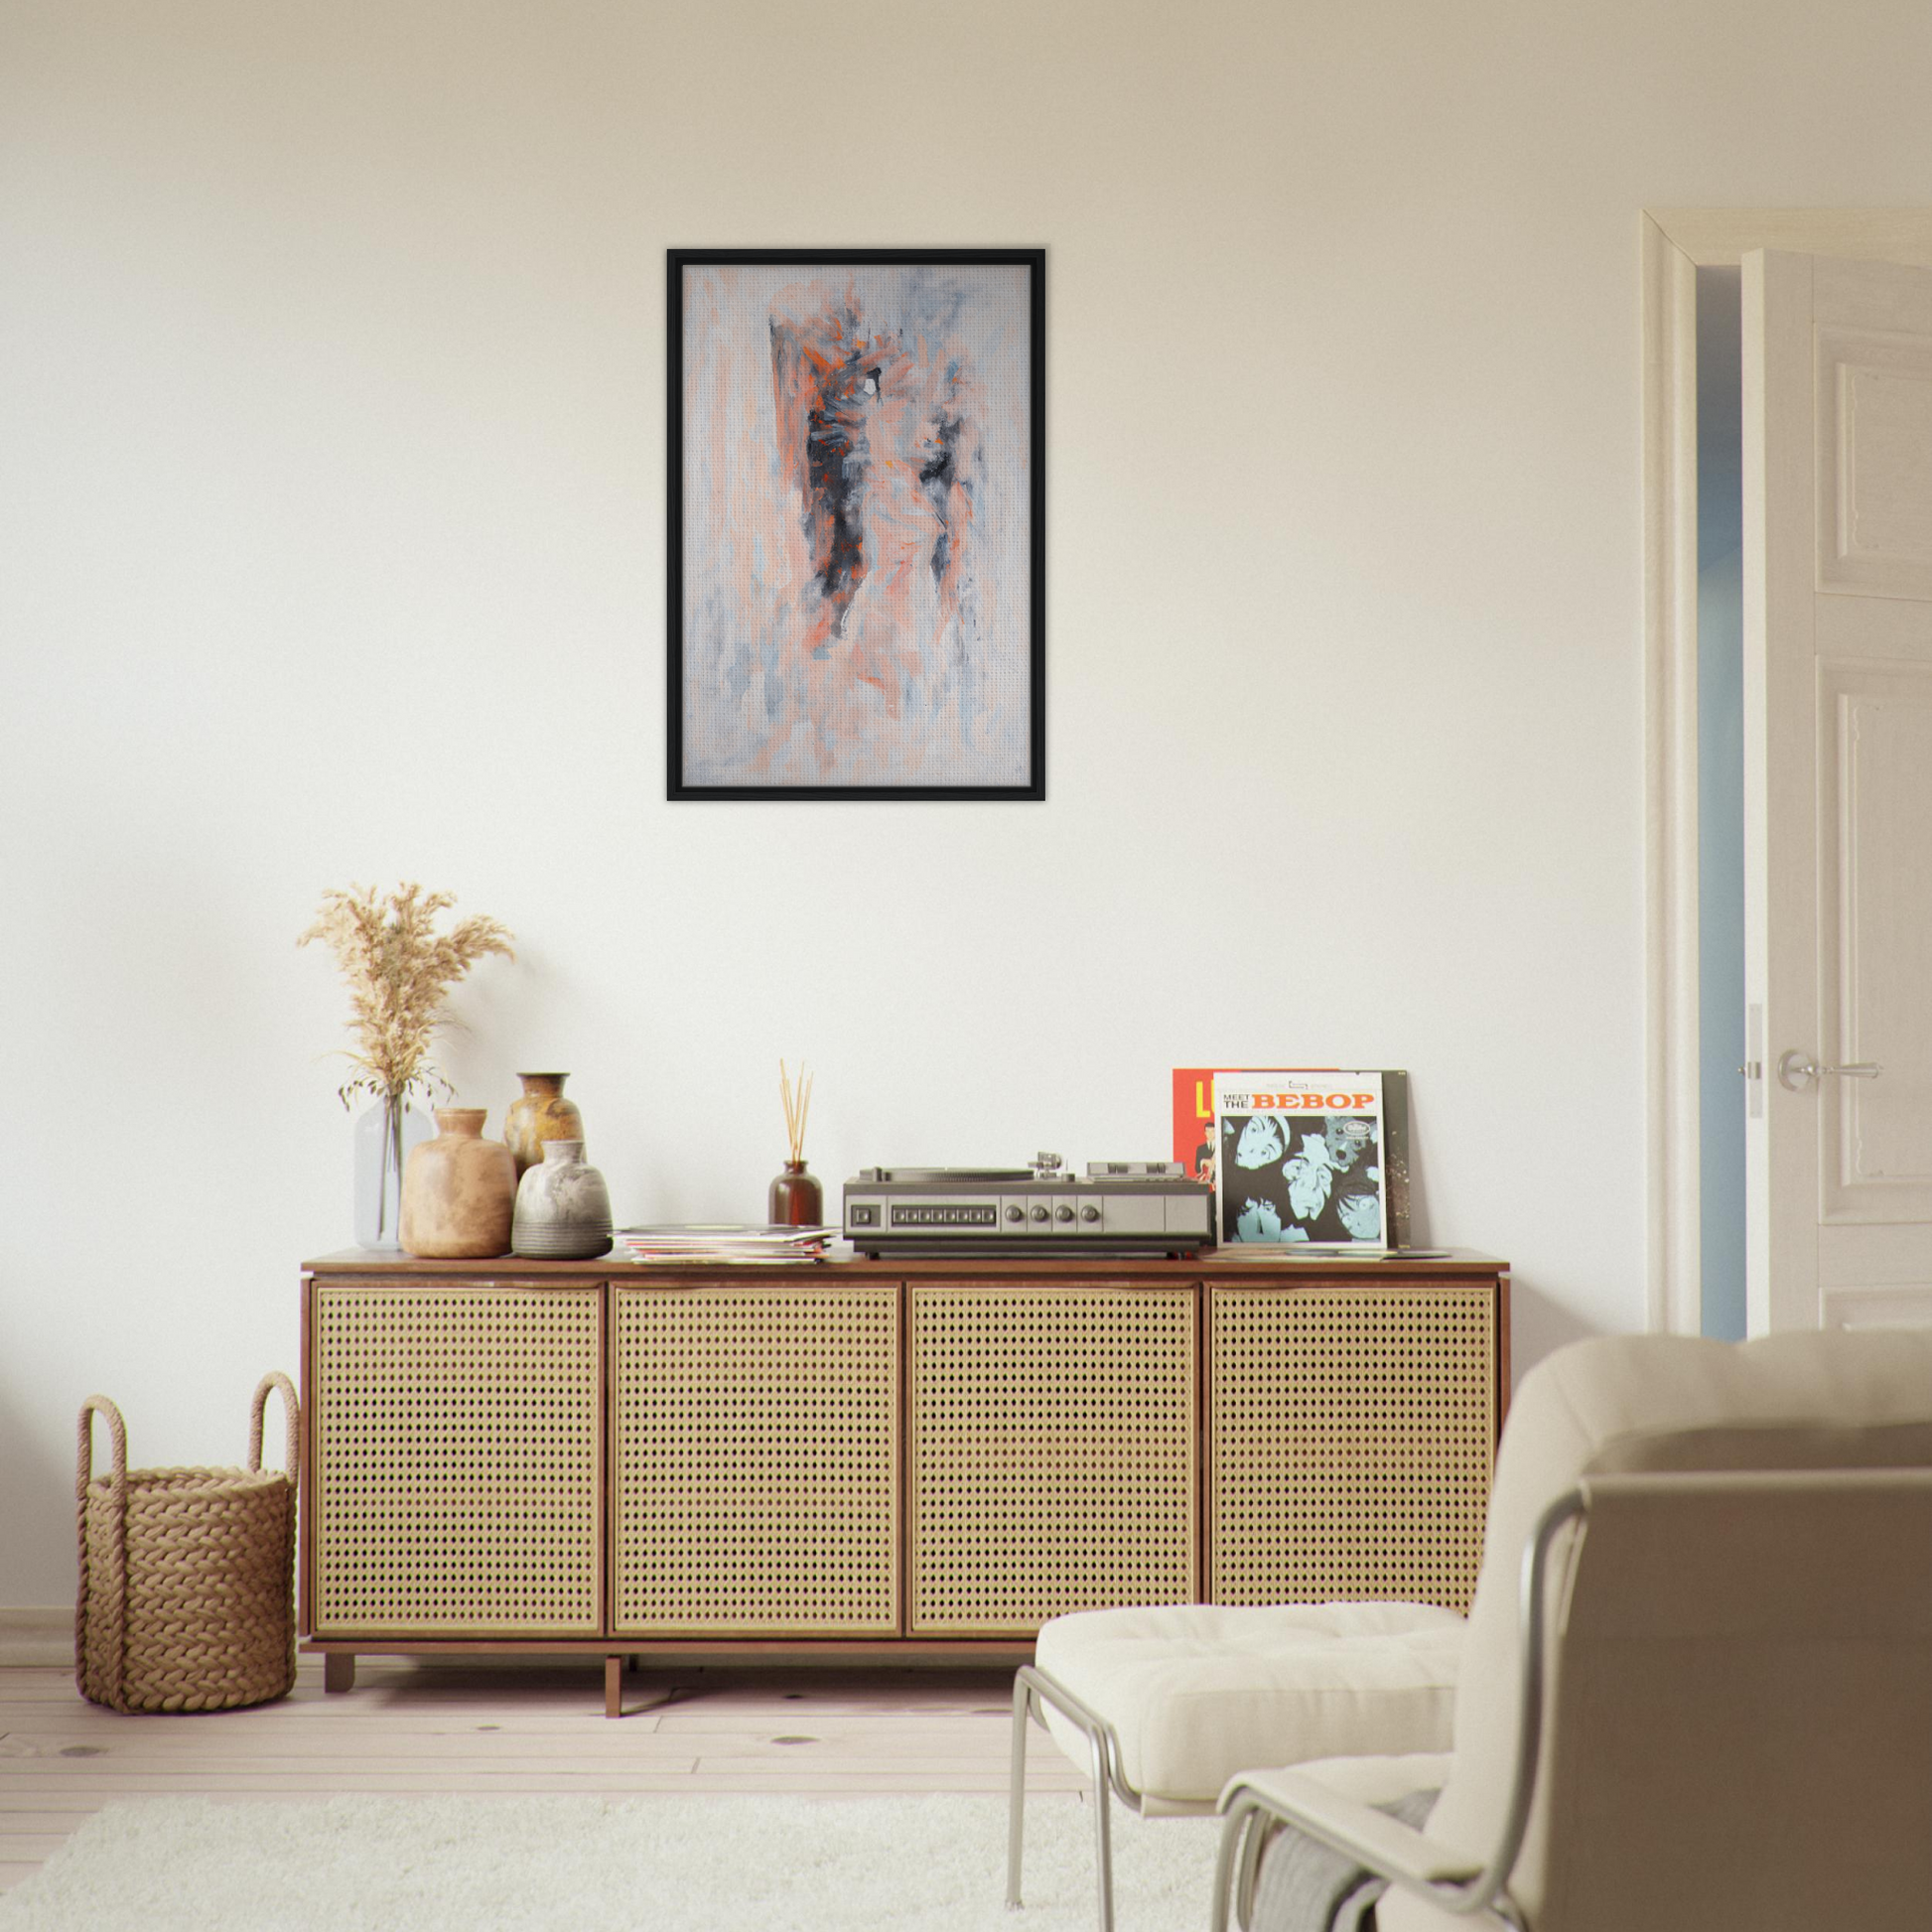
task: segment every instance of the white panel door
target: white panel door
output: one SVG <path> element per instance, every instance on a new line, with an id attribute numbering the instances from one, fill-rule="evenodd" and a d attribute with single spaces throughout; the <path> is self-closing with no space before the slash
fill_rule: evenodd
<path id="1" fill-rule="evenodd" d="M 1747 1004 L 1754 1060 L 1747 1139 L 1748 1286 L 1750 1330 L 1932 1321 L 1932 270 L 1763 251 L 1744 256 L 1744 556 Z"/>

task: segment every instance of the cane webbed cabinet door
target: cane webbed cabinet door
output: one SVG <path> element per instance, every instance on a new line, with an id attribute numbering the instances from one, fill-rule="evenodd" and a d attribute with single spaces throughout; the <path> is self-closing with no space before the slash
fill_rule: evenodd
<path id="1" fill-rule="evenodd" d="M 1229 1605 L 1378 1599 L 1425 1601 L 1466 1611 L 1479 1570 L 1497 1425 L 1496 1290 L 1492 1282 L 1363 1286 L 1213 1286 L 1209 1292 L 1209 1440 L 1208 1514 L 1211 1600 Z"/>
<path id="2" fill-rule="evenodd" d="M 378 1632 L 394 1637 L 595 1635 L 601 1630 L 602 1295 L 600 1288 L 359 1281 L 320 1281 L 313 1287 L 311 1389 L 314 1633 L 318 1638 Z"/>
<path id="3" fill-rule="evenodd" d="M 1084 1608 L 1188 1601 L 1197 1594 L 1196 1293 L 1188 1286 L 936 1281 L 909 1284 L 909 1630 L 914 1636 L 1028 1634 L 1052 1615 Z"/>
<path id="4" fill-rule="evenodd" d="M 614 1631 L 636 1636 L 892 1636 L 898 1632 L 899 1289 L 897 1282 L 818 1283 L 789 1279 L 613 1288 Z"/>

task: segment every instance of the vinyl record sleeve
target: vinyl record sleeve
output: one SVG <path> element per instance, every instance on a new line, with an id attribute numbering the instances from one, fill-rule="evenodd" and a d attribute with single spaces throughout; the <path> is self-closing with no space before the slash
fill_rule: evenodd
<path id="1" fill-rule="evenodd" d="M 1406 1248 L 1411 1243 L 1409 1078 L 1407 1069 L 1183 1067 L 1173 1069 L 1173 1157 L 1191 1177 L 1216 1184 L 1219 1239 L 1225 1244 L 1341 1246 L 1367 1251 Z M 1221 1185 L 1222 1151 L 1215 1113 L 1216 1080 L 1243 1081 L 1249 1091 L 1353 1094 L 1369 1090 L 1361 1082 L 1379 1085 L 1378 1183 L 1382 1232 L 1373 1240 L 1359 1240 L 1339 1222 L 1340 1201 L 1357 1188 L 1345 1179 L 1339 1196 L 1332 1180 L 1328 1189 L 1335 1211 L 1300 1221 L 1293 1215 L 1283 1166 L 1304 1150 L 1285 1141 L 1269 1182 L 1244 1187 L 1231 1218 L 1222 1210 L 1231 1190 Z M 1325 1147 L 1327 1113 L 1298 1106 L 1292 1111 L 1304 1137 L 1319 1129 Z M 1257 1239 L 1269 1221 L 1263 1202 L 1272 1204 L 1276 1229 L 1301 1230 Z M 1246 1235 L 1240 1229 L 1251 1193 L 1257 1204 Z M 1251 1181 L 1256 1172 L 1226 1163 Z M 1357 1225 L 1363 1225 L 1358 1209 L 1350 1212 Z"/>

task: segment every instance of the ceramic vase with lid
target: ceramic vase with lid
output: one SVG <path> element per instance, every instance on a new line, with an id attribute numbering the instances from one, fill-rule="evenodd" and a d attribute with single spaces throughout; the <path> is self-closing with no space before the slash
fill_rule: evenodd
<path id="1" fill-rule="evenodd" d="M 578 1105 L 562 1095 L 568 1073 L 518 1073 L 524 1091 L 510 1106 L 505 1117 L 504 1140 L 513 1157 L 518 1177 L 543 1159 L 543 1143 L 554 1140 L 584 1141 L 584 1125 Z"/>
<path id="2" fill-rule="evenodd" d="M 607 1254 L 613 1241 L 613 1221 L 608 1186 L 600 1172 L 584 1163 L 582 1141 L 555 1139 L 543 1143 L 541 1161 L 526 1171 L 517 1186 L 512 1231 L 512 1250 L 519 1256 L 556 1259 L 589 1259 Z"/>
<path id="3" fill-rule="evenodd" d="M 437 1137 L 416 1148 L 409 1156 L 403 1181 L 400 1234 L 402 1250 L 420 1258 L 479 1258 L 499 1256 L 509 1252 L 516 1185 L 515 1165 L 506 1145 L 482 1138 L 486 1109 L 436 1109 Z"/>

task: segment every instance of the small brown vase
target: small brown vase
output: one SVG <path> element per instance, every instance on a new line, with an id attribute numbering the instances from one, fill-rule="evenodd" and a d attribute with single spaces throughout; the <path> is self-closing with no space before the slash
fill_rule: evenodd
<path id="1" fill-rule="evenodd" d="M 767 1199 L 769 1224 L 776 1226 L 818 1226 L 823 1224 L 823 1195 L 820 1180 L 808 1172 L 804 1162 L 786 1160 L 783 1172 L 770 1182 Z"/>
<path id="2" fill-rule="evenodd" d="M 505 1145 L 482 1139 L 486 1109 L 437 1109 L 438 1137 L 411 1150 L 404 1173 L 399 1238 L 404 1251 L 419 1258 L 484 1258 L 509 1253 L 516 1182 L 515 1165 Z"/>
<path id="3" fill-rule="evenodd" d="M 544 1160 L 543 1143 L 553 1140 L 585 1140 L 581 1113 L 576 1103 L 562 1096 L 567 1073 L 518 1073 L 524 1091 L 510 1106 L 505 1116 L 504 1141 L 513 1158 L 517 1176 Z"/>

